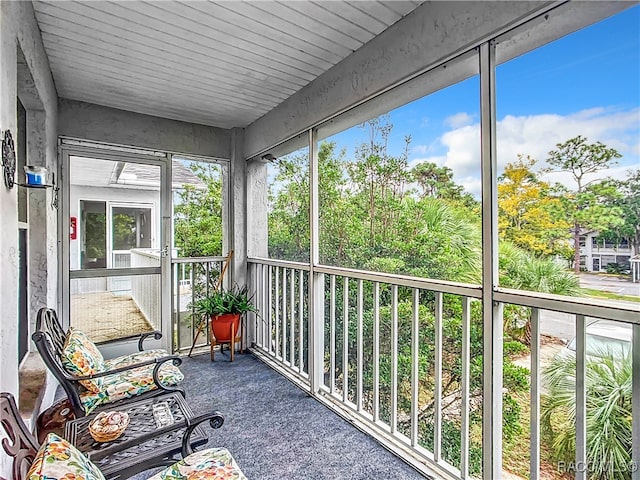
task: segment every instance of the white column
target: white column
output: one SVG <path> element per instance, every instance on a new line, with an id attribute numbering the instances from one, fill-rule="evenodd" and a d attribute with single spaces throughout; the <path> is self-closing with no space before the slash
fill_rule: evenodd
<path id="1" fill-rule="evenodd" d="M 485 43 L 480 46 L 480 89 L 481 111 L 482 208 L 483 294 L 483 371 L 483 478 L 487 480 L 502 480 L 502 397 L 503 375 L 502 363 L 503 349 L 503 305 L 494 303 L 493 293 L 498 284 L 497 193 L 495 76 L 495 46 L 491 43 Z"/>

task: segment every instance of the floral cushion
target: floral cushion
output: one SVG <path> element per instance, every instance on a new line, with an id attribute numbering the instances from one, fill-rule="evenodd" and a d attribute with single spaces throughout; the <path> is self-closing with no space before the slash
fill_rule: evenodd
<path id="1" fill-rule="evenodd" d="M 151 359 L 157 358 L 169 355 L 167 351 L 163 349 L 155 349 L 153 350 L 142 351 L 109 359 L 104 359 L 104 365 L 106 370 L 111 370 L 138 363 Z"/>
<path id="2" fill-rule="evenodd" d="M 240 469 L 228 450 L 224 448 L 213 448 L 194 453 L 174 464 L 150 478 L 147 480 L 199 480 L 203 479 L 212 480 L 247 480 L 247 478 Z"/>
<path id="3" fill-rule="evenodd" d="M 146 392 L 157 388 L 153 380 L 153 370 L 156 365 L 152 364 L 147 366 L 136 368 L 129 371 L 111 375 L 107 375 L 103 377 L 102 390 L 97 393 L 91 391 L 81 392 L 80 397 L 86 413 L 87 415 L 100 405 L 139 395 Z M 180 370 L 169 361 L 161 366 L 159 373 L 159 377 L 162 384 L 166 386 L 171 386 L 175 385 L 183 380 L 184 376 Z"/>
<path id="4" fill-rule="evenodd" d="M 50 433 L 39 450 L 26 477 L 29 480 L 70 480 L 74 479 L 91 480 L 105 480 L 104 476 L 96 466 L 71 444 L 54 433 Z"/>
<path id="5" fill-rule="evenodd" d="M 105 369 L 104 358 L 94 343 L 82 332 L 76 329 L 70 328 L 62 351 L 61 360 L 64 367 L 73 375 L 89 375 L 103 371 Z M 80 383 L 88 390 L 94 393 L 99 393 L 102 389 L 103 378 L 101 377 L 91 380 L 82 380 Z"/>

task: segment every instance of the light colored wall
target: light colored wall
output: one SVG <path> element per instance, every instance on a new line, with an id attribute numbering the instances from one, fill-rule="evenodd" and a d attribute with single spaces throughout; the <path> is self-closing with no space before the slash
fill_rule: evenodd
<path id="1" fill-rule="evenodd" d="M 231 137 L 230 130 L 161 118 L 63 98 L 59 102 L 59 135 L 125 146 L 132 146 L 176 153 L 217 158 L 229 159 L 231 155 Z"/>
<path id="2" fill-rule="evenodd" d="M 31 2 L 15 2 L 1 1 L 0 6 L 0 131 L 10 130 L 15 140 L 17 136 L 16 98 L 20 89 L 21 99 L 27 111 L 27 162 L 47 166 L 54 171 L 57 164 L 57 95 Z M 6 391 L 18 396 L 18 362 L 17 343 L 18 327 L 18 237 L 17 214 L 17 187 L 9 190 L 0 179 L 0 391 Z M 37 243 L 30 241 L 31 248 L 29 268 L 33 271 L 34 263 L 42 269 L 39 275 L 33 274 L 30 278 L 30 305 L 32 310 L 43 303 L 56 301 L 57 295 L 57 263 L 56 246 L 57 218 L 55 210 L 44 205 L 53 193 L 48 189 L 31 199 L 30 217 L 30 233 L 39 238 Z M 0 476 L 11 478 L 8 456 L 0 454 Z M 20 59 L 18 55 L 18 45 L 21 51 Z"/>
<path id="3" fill-rule="evenodd" d="M 70 269 L 74 270 L 80 268 L 80 246 L 82 241 L 81 236 L 82 226 L 80 222 L 82 221 L 80 213 L 80 200 L 141 204 L 149 204 L 153 206 L 153 217 L 152 229 L 154 237 L 152 239 L 152 248 L 157 248 L 159 245 L 160 231 L 160 224 L 159 219 L 155 218 L 159 213 L 159 202 L 160 200 L 158 191 L 142 189 L 106 188 L 86 186 L 74 186 L 70 191 L 70 211 L 69 216 L 77 218 L 77 227 L 78 235 L 75 240 L 70 240 Z"/>
<path id="4" fill-rule="evenodd" d="M 251 257 L 257 257 L 268 258 L 268 185 L 267 181 L 268 163 L 260 158 L 247 163 L 247 226 L 248 230 L 247 247 L 247 254 Z"/>
<path id="5" fill-rule="evenodd" d="M 247 263 L 247 191 L 246 164 L 243 149 L 243 129 L 232 129 L 232 156 L 229 169 L 229 186 L 228 190 L 230 197 L 228 212 L 228 218 L 223 218 L 223 228 L 227 231 L 231 242 L 230 247 L 234 252 L 230 280 L 241 285 L 246 284 Z M 223 254 L 229 250 L 223 247 Z"/>
<path id="6" fill-rule="evenodd" d="M 19 84 L 25 93 L 24 103 L 27 110 L 28 154 L 27 162 L 45 165 L 54 170 L 57 163 L 56 148 L 57 128 L 57 95 L 31 2 L 4 2 L 0 3 L 0 127 L 2 131 L 9 129 L 15 139 L 17 135 L 16 100 L 19 79 L 24 83 L 23 72 L 29 71 L 29 85 Z M 18 242 L 17 213 L 17 186 L 9 191 L 2 181 L 0 188 L 0 359 L 0 390 L 17 394 L 18 388 L 17 335 L 18 327 Z M 31 277 L 32 289 L 37 295 L 37 303 L 29 301 L 32 306 L 56 298 L 57 266 L 55 237 L 57 228 L 56 211 L 39 203 L 37 197 L 32 204 L 41 208 L 37 214 L 31 210 L 32 217 L 30 221 L 41 240 L 39 248 L 30 253 L 48 274 Z M 18 65 L 18 44 L 22 52 L 20 75 Z M 51 190 L 43 194 L 50 198 Z M 34 100 L 29 93 L 37 96 Z M 7 475 L 0 469 L 0 474 Z"/>

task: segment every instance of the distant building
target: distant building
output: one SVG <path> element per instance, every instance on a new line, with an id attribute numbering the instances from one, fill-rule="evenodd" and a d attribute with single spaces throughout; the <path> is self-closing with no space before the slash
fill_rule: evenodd
<path id="1" fill-rule="evenodd" d="M 615 242 L 599 237 L 599 232 L 595 231 L 586 232 L 579 237 L 580 255 L 580 264 L 581 270 L 592 272 L 603 272 L 607 271 L 607 266 L 611 264 L 617 264 L 625 270 L 631 270 L 631 258 L 639 253 L 634 251 L 633 246 L 625 239 Z"/>

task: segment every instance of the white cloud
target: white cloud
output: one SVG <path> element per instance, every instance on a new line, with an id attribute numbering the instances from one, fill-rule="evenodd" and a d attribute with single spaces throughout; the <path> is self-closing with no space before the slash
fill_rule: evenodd
<path id="1" fill-rule="evenodd" d="M 446 156 L 433 156 L 429 157 L 422 157 L 410 159 L 408 163 L 409 167 L 412 168 L 421 163 L 425 162 L 429 162 L 434 163 L 437 165 L 444 165 L 446 162 Z"/>
<path id="2" fill-rule="evenodd" d="M 422 144 L 418 145 L 415 145 L 411 146 L 411 153 L 413 153 L 423 155 L 427 153 L 430 149 L 431 148 L 427 145 Z"/>
<path id="3" fill-rule="evenodd" d="M 598 141 L 619 151 L 624 156 L 619 161 L 619 167 L 614 167 L 604 174 L 617 178 L 626 178 L 629 168 L 640 168 L 640 144 L 639 140 L 640 109 L 621 111 L 610 109 L 599 108 L 580 111 L 569 115 L 548 114 L 525 116 L 508 115 L 497 123 L 498 172 L 501 172 L 506 164 L 517 160 L 518 154 L 529 155 L 538 161 L 537 168 L 540 169 L 546 166 L 545 160 L 549 151 L 553 150 L 557 144 L 579 135 L 586 137 L 590 143 Z M 454 128 L 444 133 L 440 138 L 440 144 L 447 150 L 444 155 L 411 159 L 412 166 L 424 160 L 452 168 L 456 183 L 468 184 L 470 193 L 479 194 L 480 160 L 480 125 L 477 123 Z M 571 187 L 570 177 L 558 174 L 553 178 Z"/>
<path id="4" fill-rule="evenodd" d="M 469 125 L 473 123 L 473 117 L 469 114 L 465 112 L 459 112 L 444 119 L 444 124 L 452 128 L 457 128 Z"/>
<path id="5" fill-rule="evenodd" d="M 640 165 L 632 166 L 634 165 L 627 165 L 623 166 L 619 166 L 608 169 L 606 172 L 598 172 L 594 174 L 587 174 L 584 179 L 585 184 L 589 182 L 607 177 L 618 180 L 625 180 L 629 178 L 629 170 L 640 168 Z M 539 178 L 551 183 L 560 183 L 564 185 L 574 187 L 575 185 L 575 181 L 569 172 L 555 172 L 551 174 L 544 174 Z"/>
<path id="6" fill-rule="evenodd" d="M 475 197 L 479 199 L 481 196 L 482 187 L 481 189 L 481 180 L 476 177 L 466 177 L 462 179 L 458 179 L 458 183 L 463 186 L 465 191 L 471 194 Z"/>

